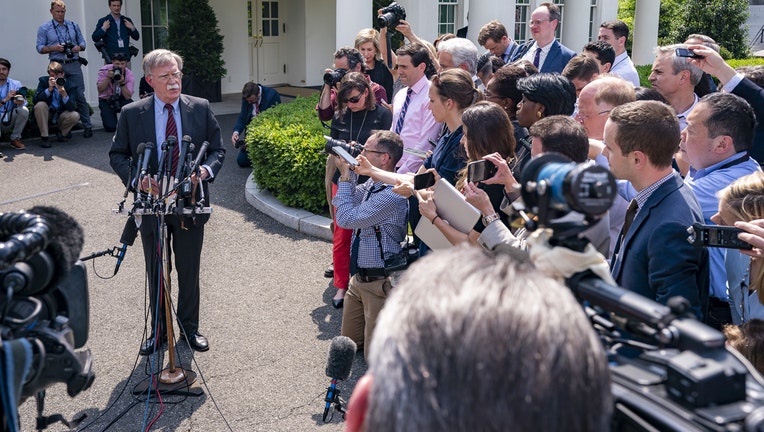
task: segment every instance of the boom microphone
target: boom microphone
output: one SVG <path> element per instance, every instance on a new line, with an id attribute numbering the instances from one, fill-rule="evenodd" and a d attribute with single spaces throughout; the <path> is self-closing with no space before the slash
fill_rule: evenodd
<path id="1" fill-rule="evenodd" d="M 337 381 L 346 379 L 349 377 L 357 348 L 356 344 L 349 338 L 345 336 L 338 336 L 332 339 L 326 370 L 326 375 L 332 379 L 325 398 L 326 405 L 323 414 L 322 420 L 326 421 L 327 416 L 332 403 L 339 400 L 339 391 L 336 389 Z"/>
<path id="2" fill-rule="evenodd" d="M 120 241 L 123 244 L 119 251 L 113 275 L 116 275 L 120 267 L 126 253 L 127 247 L 133 245 L 138 232 L 138 228 L 135 222 L 134 216 L 132 213 L 128 218 L 122 233 Z"/>

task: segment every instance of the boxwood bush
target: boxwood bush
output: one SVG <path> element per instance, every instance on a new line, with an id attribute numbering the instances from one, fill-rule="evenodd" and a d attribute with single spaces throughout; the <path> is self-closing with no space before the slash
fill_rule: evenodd
<path id="1" fill-rule="evenodd" d="M 306 98 L 298 97 L 294 101 L 277 105 L 261 113 L 248 125 L 246 139 L 248 153 L 253 166 L 254 178 L 258 185 L 272 193 L 277 199 L 286 205 L 307 210 L 316 213 L 328 213 L 325 195 L 324 178 L 326 156 L 323 152 L 325 141 L 322 136 L 328 133 L 317 118 L 315 107 L 318 102 L 318 95 Z"/>

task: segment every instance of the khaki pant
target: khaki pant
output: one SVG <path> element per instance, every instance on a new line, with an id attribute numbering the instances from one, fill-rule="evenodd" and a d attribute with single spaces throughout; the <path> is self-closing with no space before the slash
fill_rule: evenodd
<path id="1" fill-rule="evenodd" d="M 34 107 L 34 113 L 41 137 L 49 137 L 49 125 L 50 111 L 47 103 L 43 102 L 38 102 Z M 63 111 L 59 113 L 58 126 L 62 135 L 67 135 L 80 119 L 80 114 L 75 111 Z"/>
<path id="2" fill-rule="evenodd" d="M 392 287 L 389 278 L 371 282 L 361 282 L 357 275 L 350 279 L 348 291 L 344 300 L 341 335 L 349 337 L 357 344 L 358 349 L 363 349 L 365 358 L 368 358 L 369 349 L 378 314 L 384 305 Z"/>

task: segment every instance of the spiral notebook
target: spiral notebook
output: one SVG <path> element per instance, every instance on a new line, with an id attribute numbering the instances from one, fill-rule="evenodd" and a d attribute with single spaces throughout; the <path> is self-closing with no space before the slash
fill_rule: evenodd
<path id="1" fill-rule="evenodd" d="M 436 185 L 434 190 L 433 199 L 437 207 L 438 216 L 447 221 L 453 227 L 463 233 L 468 234 L 480 217 L 480 211 L 467 202 L 462 194 L 452 185 L 444 179 L 440 179 Z M 426 218 L 422 217 L 416 227 L 415 234 L 431 249 L 436 250 L 452 247 L 452 245 L 445 235 Z"/>

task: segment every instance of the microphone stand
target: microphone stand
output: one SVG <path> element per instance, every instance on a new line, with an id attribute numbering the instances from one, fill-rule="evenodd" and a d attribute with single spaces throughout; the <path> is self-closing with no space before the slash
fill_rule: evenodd
<path id="1" fill-rule="evenodd" d="M 146 393 L 148 386 L 152 386 L 152 395 L 155 391 L 164 394 L 176 394 L 190 396 L 199 396 L 203 394 L 203 390 L 196 382 L 197 374 L 193 371 L 176 364 L 176 351 L 171 303 L 171 249 L 165 217 L 175 204 L 173 201 L 177 195 L 172 193 L 176 186 L 172 180 L 173 173 L 170 173 L 172 161 L 171 151 L 173 147 L 163 145 L 164 152 L 158 168 L 159 186 L 159 194 L 154 208 L 158 223 L 161 256 L 159 257 L 161 261 L 158 291 L 158 299 L 162 299 L 164 311 L 168 348 L 168 366 L 159 372 L 157 381 L 148 380 L 135 387 L 133 394 Z"/>

